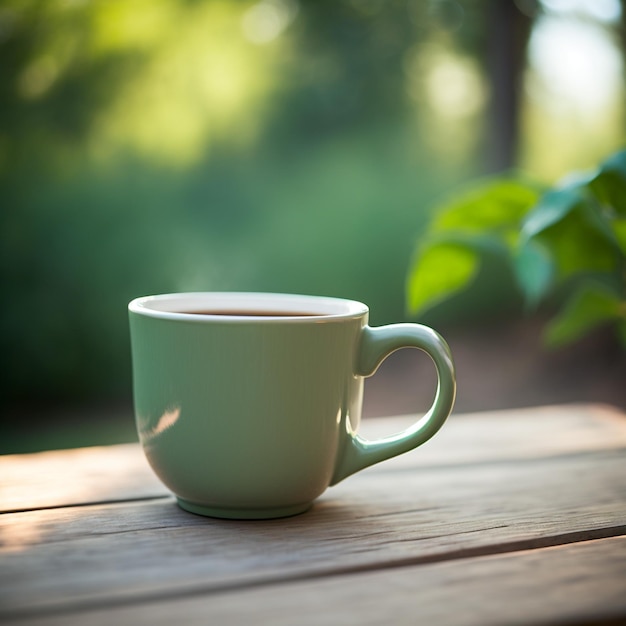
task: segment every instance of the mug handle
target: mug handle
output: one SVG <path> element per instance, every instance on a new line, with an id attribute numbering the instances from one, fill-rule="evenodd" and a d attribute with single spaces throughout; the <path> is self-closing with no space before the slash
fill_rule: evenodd
<path id="1" fill-rule="evenodd" d="M 349 476 L 367 467 L 411 450 L 426 442 L 439 430 L 451 412 L 454 403 L 456 391 L 455 369 L 449 347 L 443 338 L 436 331 L 423 325 L 406 323 L 383 326 L 374 328 L 367 326 L 362 329 L 359 349 L 357 353 L 355 375 L 366 377 L 373 375 L 384 359 L 399 348 L 412 347 L 420 349 L 428 354 L 434 362 L 438 377 L 437 392 L 431 408 L 423 417 L 410 427 L 399 433 L 383 439 L 368 441 L 352 430 L 348 419 L 345 420 L 346 428 L 343 449 L 330 484 L 334 485 Z"/>

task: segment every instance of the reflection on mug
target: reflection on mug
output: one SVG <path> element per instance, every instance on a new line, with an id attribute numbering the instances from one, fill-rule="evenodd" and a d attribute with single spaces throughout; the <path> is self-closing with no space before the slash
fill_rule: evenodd
<path id="1" fill-rule="evenodd" d="M 156 437 L 162 434 L 178 422 L 181 414 L 181 406 L 166 409 L 162 415 L 158 419 L 155 425 L 150 425 L 154 422 L 150 417 L 142 416 L 138 416 L 138 429 L 142 440 L 146 443 L 152 440 Z"/>

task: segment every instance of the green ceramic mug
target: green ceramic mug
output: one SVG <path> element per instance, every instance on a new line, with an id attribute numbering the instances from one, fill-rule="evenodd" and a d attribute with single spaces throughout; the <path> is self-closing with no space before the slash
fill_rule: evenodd
<path id="1" fill-rule="evenodd" d="M 351 300 L 300 295 L 208 292 L 161 295 L 135 299 L 129 304 L 135 412 L 138 431 L 148 462 L 165 485 L 174 492 L 182 509 L 213 517 L 258 519 L 288 516 L 305 511 L 327 487 L 368 466 L 413 449 L 434 436 L 452 410 L 455 396 L 455 373 L 449 349 L 444 340 L 430 328 L 415 323 L 368 327 L 368 306 Z M 370 376 L 390 353 L 401 347 L 417 347 L 432 356 L 438 375 L 438 390 L 429 413 L 404 432 L 378 441 L 364 440 L 357 432 L 360 420 L 364 377 Z"/>

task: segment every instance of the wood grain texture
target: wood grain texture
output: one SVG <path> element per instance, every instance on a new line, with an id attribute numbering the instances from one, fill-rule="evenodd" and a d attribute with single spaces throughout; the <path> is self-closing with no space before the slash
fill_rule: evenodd
<path id="1" fill-rule="evenodd" d="M 626 464 L 622 450 L 521 461 L 485 463 L 431 468 L 364 472 L 328 491 L 309 513 L 289 519 L 263 522 L 218 521 L 194 516 L 179 510 L 172 499 L 36 511 L 0 515 L 2 545 L 0 552 L 0 606 L 11 612 L 77 607 L 102 602 L 122 602 L 131 597 L 154 598 L 174 594 L 234 588 L 302 577 L 332 575 L 393 565 L 436 561 L 622 534 L 626 531 Z"/>
<path id="2" fill-rule="evenodd" d="M 421 467 L 442 464 L 459 464 L 521 458 L 532 458 L 585 451 L 626 448 L 626 417 L 616 409 L 599 405 L 571 405 L 452 416 L 437 436 L 417 450 L 388 461 L 376 468 L 392 470 L 401 467 Z M 125 444 L 115 446 L 53 451 L 23 455 L 0 456 L 0 512 L 157 497 L 167 495 L 167 491 L 156 478 L 147 463 L 138 444 Z M 406 427 L 414 418 L 409 416 L 364 420 L 362 427 L 363 434 L 371 438 L 384 436 Z"/>
<path id="3" fill-rule="evenodd" d="M 437 437 L 418 450 L 363 471 L 326 492 L 309 513 L 289 519 L 259 522 L 215 521 L 182 512 L 152 474 L 138 447 L 131 445 L 0 458 L 1 501 L 5 512 L 0 515 L 0 621 L 57 616 L 61 620 L 88 610 L 90 618 L 165 603 L 195 602 L 202 597 L 226 599 L 214 616 L 228 615 L 239 596 L 296 585 L 307 603 L 315 600 L 301 589 L 351 580 L 370 580 L 361 594 L 366 598 L 377 591 L 377 577 L 415 570 L 419 587 L 424 583 L 435 599 L 443 597 L 427 581 L 439 580 L 431 567 L 440 567 L 460 581 L 450 593 L 463 595 L 460 589 L 469 589 L 465 602 L 472 603 L 470 578 L 460 573 L 470 560 L 488 564 L 505 555 L 512 558 L 528 549 L 549 559 L 551 546 L 612 546 L 623 555 L 624 545 L 618 538 L 626 533 L 626 421 L 621 413 L 605 407 L 574 406 L 453 417 Z M 407 418 L 385 418 L 364 423 L 365 434 L 388 434 L 406 425 Z M 626 578 L 603 547 L 598 557 L 590 547 L 586 560 L 605 562 L 623 591 Z M 549 573 L 559 589 L 577 589 L 575 580 L 567 587 L 556 570 Z M 347 599 L 339 613 L 349 622 Z M 484 571 L 476 580 L 498 579 Z"/>
<path id="4" fill-rule="evenodd" d="M 0 512 L 77 505 L 89 503 L 136 499 L 167 495 L 167 491 L 152 472 L 138 444 L 123 444 L 113 446 L 51 451 L 20 455 L 0 456 Z"/>
<path id="5" fill-rule="evenodd" d="M 362 626 L 433 624 L 440 626 L 482 626 L 626 623 L 626 594 L 623 589 L 626 578 L 626 538 L 620 537 L 490 557 L 474 557 L 451 562 L 412 566 L 303 581 L 293 581 L 241 590 L 207 593 L 121 606 L 107 606 L 68 614 L 40 616 L 16 622 L 25 626 L 57 626 L 127 624 L 158 626 L 162 624 L 227 624 L 231 625 L 268 624 L 279 626 L 333 624 L 358 624 Z"/>

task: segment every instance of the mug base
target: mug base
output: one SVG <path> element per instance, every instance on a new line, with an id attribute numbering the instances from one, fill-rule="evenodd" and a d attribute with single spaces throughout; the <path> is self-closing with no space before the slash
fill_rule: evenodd
<path id="1" fill-rule="evenodd" d="M 211 507 L 190 502 L 181 498 L 177 498 L 178 505 L 184 510 L 196 514 L 204 516 L 225 519 L 257 520 L 270 519 L 289 517 L 303 513 L 310 509 L 312 505 L 310 502 L 302 504 L 285 507 L 262 509 L 235 509 Z"/>

